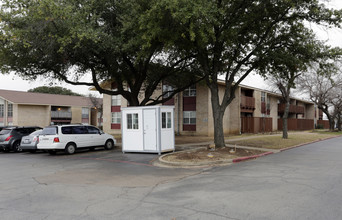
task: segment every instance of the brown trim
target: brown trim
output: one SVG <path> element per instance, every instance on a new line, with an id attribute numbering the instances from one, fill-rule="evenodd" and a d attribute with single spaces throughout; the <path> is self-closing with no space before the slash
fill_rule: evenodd
<path id="1" fill-rule="evenodd" d="M 261 113 L 266 114 L 266 102 L 261 102 Z"/>
<path id="2" fill-rule="evenodd" d="M 196 131 L 196 125 L 188 124 L 183 124 L 183 131 Z"/>
<path id="3" fill-rule="evenodd" d="M 71 123 L 71 119 L 52 119 L 51 122 L 64 122 Z"/>
<path id="4" fill-rule="evenodd" d="M 87 118 L 82 118 L 82 123 L 89 123 L 89 119 Z"/>
<path id="5" fill-rule="evenodd" d="M 111 129 L 121 129 L 121 124 L 111 124 Z"/>
<path id="6" fill-rule="evenodd" d="M 111 112 L 121 112 L 121 106 L 111 106 Z"/>
<path id="7" fill-rule="evenodd" d="M 183 111 L 196 111 L 196 96 L 192 96 L 194 97 L 183 97 Z"/>

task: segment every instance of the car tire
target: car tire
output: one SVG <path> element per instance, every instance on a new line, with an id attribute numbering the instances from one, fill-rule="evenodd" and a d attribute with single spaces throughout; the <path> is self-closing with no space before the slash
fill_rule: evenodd
<path id="1" fill-rule="evenodd" d="M 106 150 L 112 150 L 114 148 L 114 144 L 112 140 L 107 140 L 104 147 Z"/>
<path id="2" fill-rule="evenodd" d="M 20 147 L 20 141 L 15 141 L 12 146 L 13 151 L 16 152 L 21 152 L 22 150 Z"/>
<path id="3" fill-rule="evenodd" d="M 74 154 L 76 150 L 76 145 L 72 143 L 69 143 L 65 148 L 65 153 L 71 155 L 69 154 Z"/>
<path id="4" fill-rule="evenodd" d="M 56 155 L 57 152 L 53 150 L 48 150 L 48 153 L 51 155 Z"/>

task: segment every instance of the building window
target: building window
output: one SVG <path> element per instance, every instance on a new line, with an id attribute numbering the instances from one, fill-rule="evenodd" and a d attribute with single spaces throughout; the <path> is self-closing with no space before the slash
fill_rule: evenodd
<path id="1" fill-rule="evenodd" d="M 184 89 L 183 96 L 189 96 L 187 97 L 192 96 L 196 96 L 196 85 L 194 85 L 190 87 L 185 90 Z"/>
<path id="2" fill-rule="evenodd" d="M 266 93 L 265 92 L 261 92 L 261 102 L 266 102 Z"/>
<path id="3" fill-rule="evenodd" d="M 0 117 L 4 117 L 4 104 L 0 104 Z"/>
<path id="4" fill-rule="evenodd" d="M 121 124 L 121 112 L 112 112 L 111 115 L 112 116 L 111 119 L 111 123 L 114 124 Z"/>
<path id="5" fill-rule="evenodd" d="M 184 111 L 183 114 L 183 124 L 196 124 L 196 112 L 194 111 Z"/>
<path id="6" fill-rule="evenodd" d="M 84 119 L 88 119 L 89 117 L 89 108 L 87 108 L 83 107 L 82 110 L 82 118 Z"/>
<path id="7" fill-rule="evenodd" d="M 119 95 L 114 95 L 116 96 L 111 96 L 111 106 L 121 106 L 121 96 Z"/>
<path id="8" fill-rule="evenodd" d="M 162 112 L 162 128 L 171 128 L 171 112 Z"/>
<path id="9" fill-rule="evenodd" d="M 166 98 L 170 97 L 174 89 L 172 86 L 168 85 L 163 85 L 162 89 L 163 91 L 163 97 Z"/>
<path id="10" fill-rule="evenodd" d="M 7 113 L 8 117 L 13 117 L 13 104 L 8 104 L 8 115 Z"/>
<path id="11" fill-rule="evenodd" d="M 127 129 L 132 129 L 136 130 L 139 129 L 138 120 L 138 114 L 136 113 L 132 114 L 127 114 Z"/>

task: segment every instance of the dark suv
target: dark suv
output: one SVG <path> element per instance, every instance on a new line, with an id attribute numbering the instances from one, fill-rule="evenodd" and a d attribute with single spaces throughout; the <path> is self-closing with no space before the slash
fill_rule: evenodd
<path id="1" fill-rule="evenodd" d="M 28 135 L 33 132 L 37 130 L 42 129 L 41 127 L 8 127 L 0 131 L 0 149 L 1 149 L 6 152 L 11 151 L 12 151 L 16 152 L 21 151 L 20 145 L 21 139 L 22 137 Z"/>

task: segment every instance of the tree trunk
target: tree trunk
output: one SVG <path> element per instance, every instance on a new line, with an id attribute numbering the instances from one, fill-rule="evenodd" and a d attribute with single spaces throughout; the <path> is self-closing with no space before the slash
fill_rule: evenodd
<path id="1" fill-rule="evenodd" d="M 341 114 L 338 114 L 337 118 L 338 117 L 337 123 L 338 131 L 341 131 L 342 130 L 341 127 Z"/>
<path id="2" fill-rule="evenodd" d="M 224 135 L 223 128 L 223 116 L 224 116 L 223 112 L 218 109 L 220 108 L 213 108 L 214 126 L 214 139 L 215 147 L 224 147 L 225 145 Z"/>
<path id="3" fill-rule="evenodd" d="M 228 103 L 220 105 L 219 99 L 218 88 L 216 85 L 210 87 L 211 95 L 211 100 L 212 108 L 214 123 L 214 139 L 215 147 L 224 147 L 225 145 L 224 135 L 223 126 L 223 120 L 224 112 L 226 108 L 228 105 Z"/>
<path id="4" fill-rule="evenodd" d="M 329 115 L 327 115 L 329 122 L 329 130 L 332 131 L 334 130 L 334 124 L 335 126 L 334 118 Z"/>
<path id="5" fill-rule="evenodd" d="M 290 104 L 289 100 L 288 100 L 285 105 L 285 107 L 283 117 L 283 134 L 282 138 L 284 139 L 288 139 L 288 119 L 287 121 L 288 117 Z"/>

